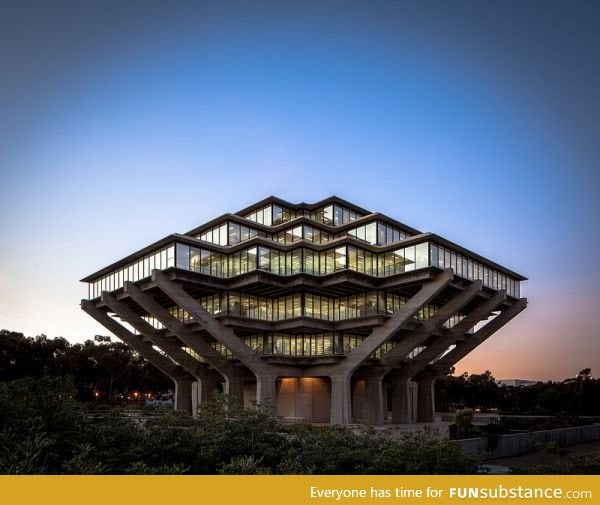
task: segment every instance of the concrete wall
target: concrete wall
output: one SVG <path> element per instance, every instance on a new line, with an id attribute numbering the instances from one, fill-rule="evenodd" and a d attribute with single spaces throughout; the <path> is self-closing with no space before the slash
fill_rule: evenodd
<path id="1" fill-rule="evenodd" d="M 470 452 L 477 454 L 489 452 L 492 458 L 497 458 L 523 454 L 535 450 L 534 444 L 539 443 L 554 443 L 560 447 L 600 440 L 600 423 L 596 425 L 548 430 L 525 433 L 512 434 L 499 436 L 497 444 L 495 448 L 488 448 L 488 438 L 479 438 L 460 440 L 456 442 L 464 449 Z"/>
<path id="2" fill-rule="evenodd" d="M 328 423 L 330 419 L 331 389 L 329 378 L 292 378 L 288 377 L 278 380 L 277 389 L 277 415 L 281 416 L 285 419 L 302 420 L 309 422 L 322 423 Z"/>

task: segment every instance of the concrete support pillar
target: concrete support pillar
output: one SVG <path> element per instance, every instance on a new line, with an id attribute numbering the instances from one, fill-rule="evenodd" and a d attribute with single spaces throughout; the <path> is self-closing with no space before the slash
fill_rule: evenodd
<path id="1" fill-rule="evenodd" d="M 365 419 L 367 424 L 379 425 L 384 423 L 384 408 L 387 410 L 386 402 L 384 401 L 383 382 L 383 377 L 379 376 L 380 377 L 367 377 L 365 388 L 365 401 L 366 399 Z"/>
<path id="2" fill-rule="evenodd" d="M 175 387 L 174 402 L 174 406 L 175 410 L 185 411 L 191 415 L 193 411 L 192 404 L 192 384 L 194 381 L 188 378 L 176 377 L 178 378 L 174 378 Z"/>
<path id="3" fill-rule="evenodd" d="M 191 385 L 191 396 L 192 416 L 197 418 L 198 409 L 201 403 L 201 385 L 200 381 L 194 381 Z"/>
<path id="4" fill-rule="evenodd" d="M 275 411 L 277 406 L 276 385 L 276 381 L 277 377 L 272 375 L 257 375 L 256 385 L 257 389 L 256 396 L 256 401 L 262 408 Z"/>
<path id="5" fill-rule="evenodd" d="M 351 388 L 350 377 L 345 375 L 339 376 L 330 376 L 331 382 L 331 413 L 330 420 L 331 424 L 350 424 L 352 420 L 351 417 Z"/>
<path id="6" fill-rule="evenodd" d="M 437 376 L 426 375 L 422 377 L 418 377 L 415 379 L 418 385 L 417 408 L 417 422 L 433 422 L 435 419 L 435 407 L 434 384 Z"/>
<path id="7" fill-rule="evenodd" d="M 203 404 L 210 402 L 214 397 L 215 393 L 219 390 L 219 383 L 222 382 L 222 378 L 215 374 L 214 375 L 208 376 L 203 377 L 200 386 L 200 403 Z"/>
<path id="8" fill-rule="evenodd" d="M 402 378 L 395 381 L 393 388 L 392 401 L 392 422 L 406 424 L 414 422 L 412 411 L 412 400 L 410 379 L 406 378 Z"/>
<path id="9" fill-rule="evenodd" d="M 226 394 L 234 398 L 238 401 L 240 405 L 244 405 L 244 391 L 243 378 L 241 373 L 229 374 L 225 383 L 225 394 Z"/>

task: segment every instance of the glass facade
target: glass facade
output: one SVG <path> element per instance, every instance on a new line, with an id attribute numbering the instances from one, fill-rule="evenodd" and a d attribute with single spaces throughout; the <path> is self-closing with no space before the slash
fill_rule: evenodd
<path id="1" fill-rule="evenodd" d="M 485 286 L 494 290 L 498 290 L 505 289 L 509 295 L 519 299 L 520 295 L 520 282 L 516 279 L 506 274 L 475 260 L 467 257 L 448 248 L 432 243 L 430 246 L 430 264 L 439 268 L 452 268 L 455 274 L 459 277 L 471 280 L 481 280 Z"/>
<path id="2" fill-rule="evenodd" d="M 341 354 L 348 352 L 362 341 L 364 337 L 352 334 L 340 332 L 296 333 L 272 332 L 266 332 L 242 337 L 243 342 L 257 352 L 266 355 L 295 356 L 304 356 L 308 357 Z"/>
<path id="3" fill-rule="evenodd" d="M 152 270 L 157 269 L 161 270 L 173 267 L 175 266 L 175 245 L 171 244 L 142 257 L 128 264 L 93 281 L 88 284 L 88 295 L 90 299 L 99 297 L 103 291 L 113 291 L 123 287 L 125 281 L 135 282 L 148 277 L 151 275 Z"/>
<path id="4" fill-rule="evenodd" d="M 298 293 L 275 298 L 259 297 L 235 291 L 197 298 L 198 302 L 203 309 L 215 316 L 232 316 L 265 321 L 281 321 L 302 317 L 330 321 L 342 321 L 378 315 L 391 315 L 400 310 L 407 302 L 408 298 L 383 291 L 373 291 L 344 297 L 332 298 L 309 293 Z M 433 304 L 428 304 L 420 309 L 415 315 L 415 320 L 424 321 L 436 314 L 438 307 Z M 191 323 L 192 319 L 186 311 L 177 305 L 169 309 L 170 313 L 179 320 L 185 323 Z M 443 324 L 447 328 L 451 328 L 463 318 L 463 314 L 455 313 Z M 163 329 L 162 323 L 149 315 L 143 318 L 157 329 Z"/>
<path id="5" fill-rule="evenodd" d="M 408 234 L 388 224 L 379 221 L 375 221 L 357 227 L 353 229 L 348 230 L 347 235 L 372 245 L 385 245 L 407 239 Z"/>
<path id="6" fill-rule="evenodd" d="M 471 280 L 480 279 L 486 287 L 496 290 L 505 289 L 510 296 L 520 298 L 520 284 L 518 280 L 489 266 L 447 248 L 431 242 L 423 242 L 378 254 L 349 244 L 320 251 L 302 247 L 288 251 L 280 251 L 271 247 L 254 246 L 228 254 L 180 243 L 168 245 L 104 276 L 89 284 L 89 298 L 99 297 L 102 291 L 113 291 L 122 287 L 125 281 L 137 281 L 150 276 L 152 269 L 165 269 L 174 267 L 220 278 L 232 277 L 257 270 L 267 271 L 280 276 L 288 276 L 302 273 L 321 276 L 344 270 L 351 270 L 374 277 L 386 277 L 430 267 L 452 268 L 456 276 Z"/>
<path id="7" fill-rule="evenodd" d="M 311 212 L 308 214 L 311 220 L 331 226 L 337 226 L 355 221 L 362 216 L 355 211 L 337 204 L 331 204 Z"/>
<path id="8" fill-rule="evenodd" d="M 332 235 L 315 227 L 305 224 L 289 228 L 286 230 L 273 235 L 273 240 L 281 244 L 291 244 L 303 240 L 318 244 L 323 244 L 332 240 Z"/>
<path id="9" fill-rule="evenodd" d="M 352 246 L 344 245 L 327 250 L 317 251 L 303 247 L 288 251 L 280 251 L 274 248 L 259 246 L 254 246 L 228 254 L 220 253 L 179 243 L 176 248 L 177 268 L 219 277 L 231 277 L 255 270 L 262 270 L 284 276 L 305 273 L 313 275 L 327 275 L 338 271 L 347 269 L 377 277 L 385 277 L 429 267 L 429 255 L 428 242 L 420 244 L 409 246 L 384 253 L 375 253 Z"/>
<path id="10" fill-rule="evenodd" d="M 271 235 L 248 226 L 237 223 L 238 222 L 229 221 L 221 225 L 216 226 L 205 232 L 196 236 L 197 239 L 217 245 L 222 246 L 232 246 L 258 236 L 271 239 Z"/>
<path id="11" fill-rule="evenodd" d="M 243 217 L 253 222 L 254 222 L 268 226 L 275 226 L 287 222 L 296 217 L 296 213 L 289 209 L 276 204 L 268 205 Z"/>

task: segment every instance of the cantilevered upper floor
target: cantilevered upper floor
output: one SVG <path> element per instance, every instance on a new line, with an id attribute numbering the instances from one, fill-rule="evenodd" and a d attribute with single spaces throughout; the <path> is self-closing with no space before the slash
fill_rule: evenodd
<path id="1" fill-rule="evenodd" d="M 520 297 L 520 283 L 525 277 L 475 253 L 432 233 L 424 233 L 379 213 L 371 212 L 334 196 L 314 204 L 293 204 L 275 197 L 269 197 L 236 213 L 223 215 L 184 234 L 172 234 L 82 279 L 89 285 L 88 299 L 97 299 L 103 292 L 121 289 L 126 281 L 136 282 L 149 277 L 154 269 L 162 270 L 175 269 L 184 270 L 219 279 L 229 279 L 258 271 L 286 277 L 302 274 L 321 277 L 345 271 L 353 272 L 376 280 L 428 268 L 446 269 L 451 267 L 455 276 L 471 281 L 480 279 L 484 286 L 492 290 L 505 290 L 507 295 L 516 299 Z"/>

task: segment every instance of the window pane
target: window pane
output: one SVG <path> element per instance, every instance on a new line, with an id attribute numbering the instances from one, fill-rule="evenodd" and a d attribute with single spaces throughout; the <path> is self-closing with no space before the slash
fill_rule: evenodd
<path id="1" fill-rule="evenodd" d="M 416 263 L 415 265 L 417 269 L 424 268 L 429 265 L 428 259 L 429 261 L 428 252 L 428 243 L 423 243 L 415 246 L 415 251 L 416 257 L 415 261 Z"/>
<path id="2" fill-rule="evenodd" d="M 334 209 L 334 225 L 338 226 L 339 225 L 343 224 L 344 221 L 343 216 L 343 208 L 335 204 Z"/>
<path id="3" fill-rule="evenodd" d="M 283 210 L 280 206 L 276 205 L 273 205 L 272 208 L 273 216 L 272 221 L 272 225 L 277 225 L 282 223 L 283 221 Z"/>
<path id="4" fill-rule="evenodd" d="M 227 244 L 227 225 L 223 224 L 225 225 L 220 226 L 219 229 L 219 239 L 218 244 L 222 246 L 226 246 Z"/>
<path id="5" fill-rule="evenodd" d="M 347 268 L 346 267 L 346 247 L 344 246 L 345 247 L 340 247 L 335 249 L 335 270 L 339 270 Z"/>
<path id="6" fill-rule="evenodd" d="M 184 244 L 176 243 L 176 252 L 177 268 L 184 269 L 188 270 L 189 266 L 189 246 Z"/>
<path id="7" fill-rule="evenodd" d="M 334 206 L 330 205 L 326 207 L 325 207 L 322 212 L 323 213 L 322 222 L 329 225 L 333 225 L 334 223 L 334 214 L 333 207 Z"/>
<path id="8" fill-rule="evenodd" d="M 241 231 L 240 226 L 238 223 L 234 223 L 230 222 L 228 226 L 229 240 L 229 245 L 234 245 L 240 242 L 241 240 Z"/>
<path id="9" fill-rule="evenodd" d="M 365 239 L 368 243 L 373 245 L 377 244 L 377 223 L 373 222 L 374 223 L 370 223 L 365 226 Z"/>

